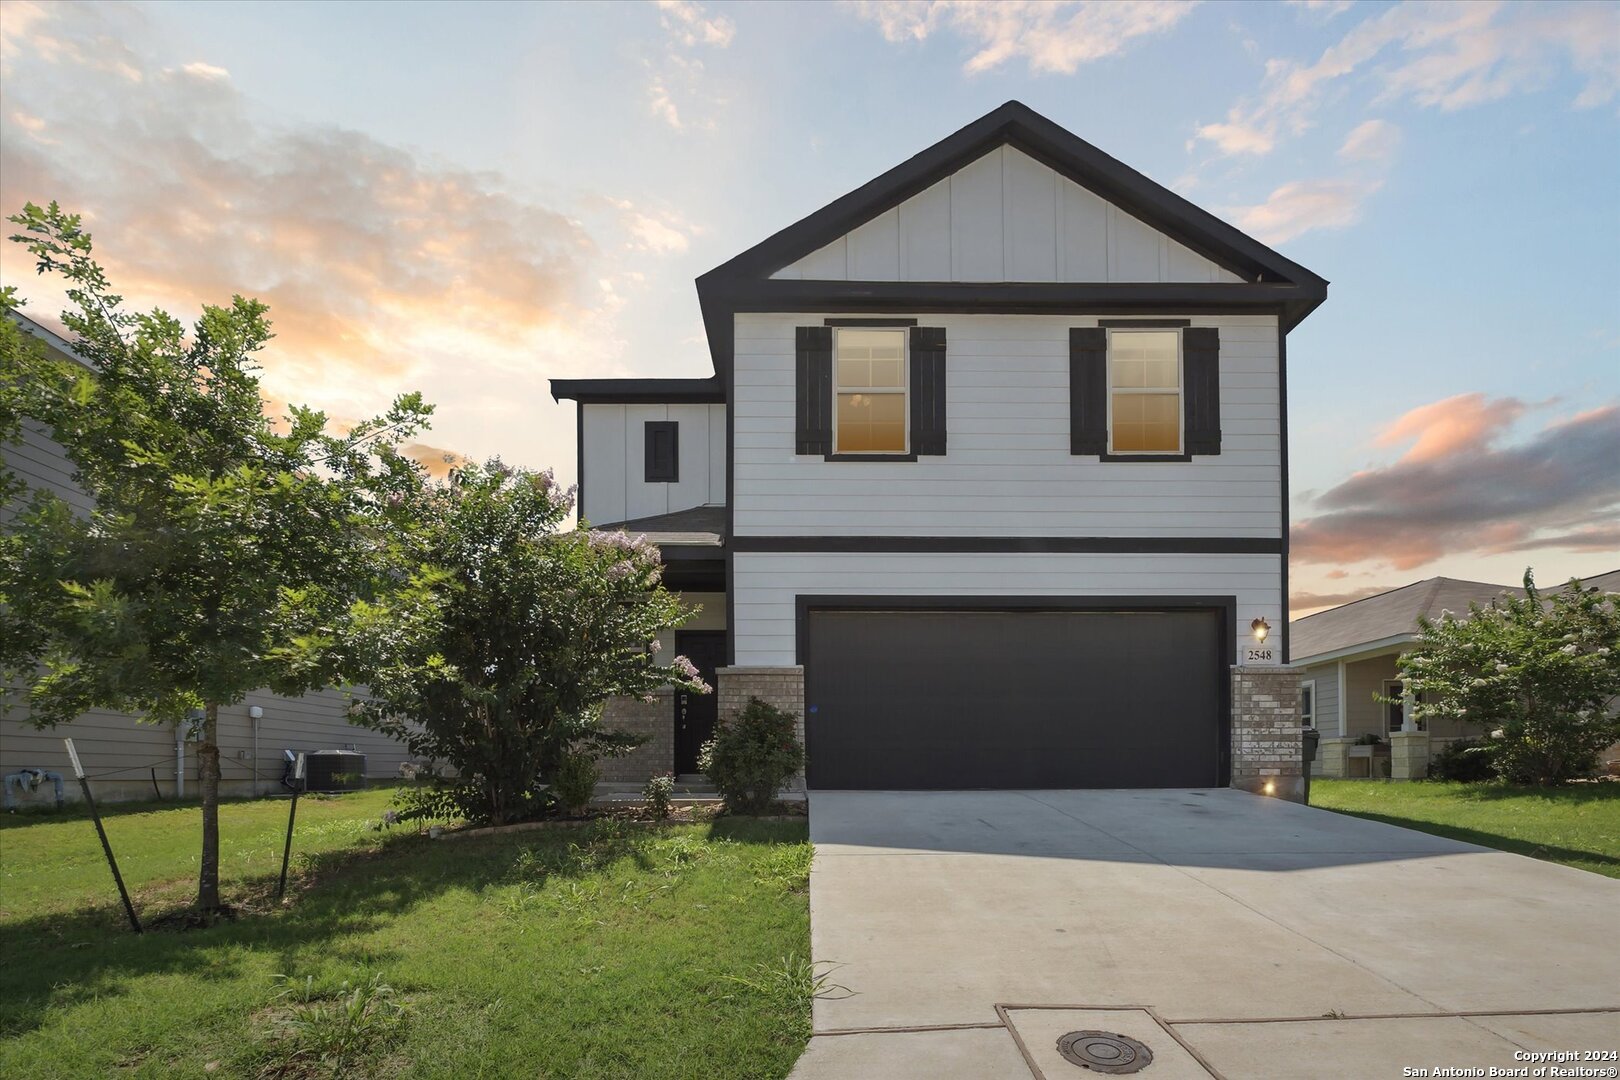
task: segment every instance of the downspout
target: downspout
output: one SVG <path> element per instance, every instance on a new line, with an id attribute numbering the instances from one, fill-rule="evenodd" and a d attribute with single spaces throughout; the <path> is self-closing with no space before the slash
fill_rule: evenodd
<path id="1" fill-rule="evenodd" d="M 175 742 L 175 796 L 177 801 L 184 798 L 185 790 L 185 729 L 179 721 L 174 724 Z"/>

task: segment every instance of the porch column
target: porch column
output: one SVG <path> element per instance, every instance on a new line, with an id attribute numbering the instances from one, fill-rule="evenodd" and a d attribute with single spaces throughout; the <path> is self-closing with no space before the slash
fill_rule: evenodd
<path id="1" fill-rule="evenodd" d="M 750 698 L 756 697 L 796 716 L 796 733 L 802 747 L 805 741 L 804 714 L 804 670 L 802 666 L 734 666 L 717 668 L 718 719 L 722 724 L 735 717 L 747 704 Z M 801 793 L 805 791 L 805 778 L 802 772 L 786 782 L 783 793 Z"/>
<path id="2" fill-rule="evenodd" d="M 1403 680 L 1402 703 L 1402 714 L 1401 733 L 1407 733 L 1418 732 L 1418 728 L 1414 708 L 1414 698 L 1407 685 Z"/>
<path id="3" fill-rule="evenodd" d="M 1430 754 L 1430 738 L 1427 732 L 1404 729 L 1391 734 L 1390 776 L 1392 780 L 1417 780 L 1426 778 Z"/>
<path id="4" fill-rule="evenodd" d="M 1231 668 L 1231 787 L 1302 802 L 1304 793 L 1298 670 L 1286 668 L 1235 667 Z"/>

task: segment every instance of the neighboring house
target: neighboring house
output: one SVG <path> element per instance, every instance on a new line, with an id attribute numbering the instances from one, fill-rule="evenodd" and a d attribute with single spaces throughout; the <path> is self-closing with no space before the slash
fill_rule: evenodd
<path id="1" fill-rule="evenodd" d="M 68 799 L 79 798 L 62 740 L 71 735 L 99 800 L 135 799 L 196 793 L 197 758 L 187 739 L 188 725 L 148 724 L 126 714 L 95 710 L 59 728 L 38 730 L 27 722 L 27 708 L 19 706 L 0 719 L 0 778 L 31 768 L 62 774 Z M 221 750 L 222 792 L 232 796 L 280 791 L 283 751 L 354 750 L 366 755 L 367 774 L 374 777 L 396 777 L 409 754 L 399 741 L 348 723 L 346 695 L 336 689 L 291 699 L 259 691 L 237 705 L 220 708 L 217 737 Z M 38 426 L 26 425 L 20 443 L 0 445 L 0 465 L 21 477 L 29 485 L 54 491 L 76 509 L 88 513 L 93 503 L 73 481 L 73 467 L 63 451 Z M 13 312 L 12 317 L 58 356 L 85 364 L 66 341 L 44 326 Z M 10 785 L 22 804 L 48 804 L 55 797 L 49 780 L 34 790 Z"/>
<path id="2" fill-rule="evenodd" d="M 1502 597 L 1525 595 L 1521 588 L 1437 576 L 1295 620 L 1291 627 L 1292 662 L 1299 672 L 1302 723 L 1319 731 L 1320 742 L 1313 774 L 1331 777 L 1364 776 L 1412 779 L 1425 777 L 1431 755 L 1451 740 L 1480 737 L 1478 728 L 1452 719 L 1419 717 L 1402 686 L 1396 662 L 1420 637 L 1419 619 L 1439 619 L 1445 611 L 1465 617 L 1472 603 L 1483 607 Z M 1585 579 L 1581 584 L 1620 593 L 1620 570 Z"/>
<path id="3" fill-rule="evenodd" d="M 1327 282 L 1013 101 L 698 279 L 697 288 L 715 372 L 711 378 L 553 380 L 553 396 L 578 402 L 582 517 L 593 527 L 645 534 L 663 549 L 667 583 L 702 608 L 701 619 L 663 645 L 691 656 L 719 692 L 607 703 L 608 722 L 652 737 L 634 756 L 610 764 L 609 779 L 632 782 L 658 770 L 691 773 L 714 722 L 757 695 L 803 715 L 810 788 L 959 788 L 1237 786 L 1294 794 L 1300 781 L 1295 676 L 1287 664 L 1286 334 L 1325 299 Z"/>

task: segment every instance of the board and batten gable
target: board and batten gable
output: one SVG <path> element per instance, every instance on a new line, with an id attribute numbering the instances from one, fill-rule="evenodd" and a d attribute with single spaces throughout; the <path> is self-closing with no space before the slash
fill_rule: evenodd
<path id="1" fill-rule="evenodd" d="M 1036 536 L 1281 538 L 1283 525 L 1278 331 L 1274 315 L 1188 316 L 1190 324 L 1220 329 L 1221 453 L 1183 461 L 1109 462 L 1070 454 L 1069 329 L 1099 325 L 1097 316 L 999 315 L 921 315 L 920 324 L 945 328 L 948 454 L 911 461 L 845 462 L 794 453 L 795 328 L 821 325 L 830 314 L 789 313 L 736 315 L 734 394 L 734 536 Z"/>
<path id="2" fill-rule="evenodd" d="M 1243 279 L 1012 146 L 1001 146 L 824 246 L 770 275 L 777 280 L 1138 283 L 1142 282 L 1239 283 Z"/>
<path id="3" fill-rule="evenodd" d="M 724 504 L 726 496 L 726 406 L 717 404 L 663 404 L 585 403 L 580 406 L 581 439 L 581 517 L 592 523 L 614 523 L 670 513 L 699 506 Z M 678 479 L 674 482 L 645 482 L 645 434 L 647 422 L 677 422 L 678 426 Z"/>

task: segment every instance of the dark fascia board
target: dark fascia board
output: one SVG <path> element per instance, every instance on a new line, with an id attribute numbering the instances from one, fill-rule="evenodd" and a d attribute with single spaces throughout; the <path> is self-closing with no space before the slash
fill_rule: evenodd
<path id="1" fill-rule="evenodd" d="M 724 384 L 715 376 L 705 378 L 551 379 L 550 384 L 553 400 L 571 399 L 583 404 L 690 403 L 725 403 Z"/>
<path id="2" fill-rule="evenodd" d="M 1107 154 L 1017 100 L 1008 102 L 873 180 L 784 229 L 699 278 L 700 289 L 706 279 L 768 276 L 1004 144 L 1013 146 L 1249 281 L 1279 281 L 1314 287 L 1325 296 L 1327 281 Z"/>
<path id="3" fill-rule="evenodd" d="M 807 312 L 835 308 L 841 311 L 904 311 L 925 313 L 1066 314 L 1156 312 L 1172 307 L 1179 313 L 1196 314 L 1284 312 L 1289 306 L 1312 300 L 1309 288 L 1286 283 L 966 283 L 787 280 L 770 278 L 722 283 L 712 295 L 723 312 Z"/>

